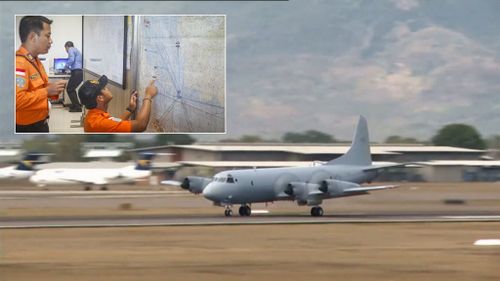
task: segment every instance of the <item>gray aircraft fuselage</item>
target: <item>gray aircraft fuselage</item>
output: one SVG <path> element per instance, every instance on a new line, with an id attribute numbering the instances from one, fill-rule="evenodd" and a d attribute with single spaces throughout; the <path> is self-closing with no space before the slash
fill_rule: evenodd
<path id="1" fill-rule="evenodd" d="M 239 210 L 240 216 L 249 216 L 251 212 L 250 203 L 271 202 L 281 200 L 294 200 L 299 205 L 313 206 L 311 216 L 323 216 L 323 209 L 319 206 L 324 199 L 367 194 L 371 191 L 394 188 L 394 185 L 370 186 L 361 186 L 362 183 L 369 182 L 377 176 L 379 170 L 394 166 L 401 166 L 400 164 L 385 166 L 372 166 L 367 123 L 365 118 L 360 116 L 351 147 L 346 153 L 321 165 L 306 167 L 266 168 L 238 170 L 229 170 L 218 173 L 213 178 L 193 177 L 186 177 L 180 186 L 193 193 L 203 193 L 203 196 L 212 201 L 217 205 L 226 206 L 225 215 L 232 216 L 231 205 L 236 204 L 242 204 Z"/>
<path id="2" fill-rule="evenodd" d="M 203 191 L 203 195 L 208 199 L 222 205 L 229 204 L 242 204 L 264 202 L 268 202 L 280 200 L 291 200 L 291 198 L 278 196 L 289 182 L 299 182 L 317 184 L 324 180 L 330 179 L 350 182 L 359 184 L 370 181 L 378 174 L 374 171 L 368 172 L 364 172 L 362 166 L 321 165 L 312 167 L 278 168 L 235 170 L 224 171 L 215 175 L 213 181 L 206 186 Z M 322 199 L 332 198 L 336 196 L 326 194 Z M 228 182 L 228 177 L 234 179 Z"/>

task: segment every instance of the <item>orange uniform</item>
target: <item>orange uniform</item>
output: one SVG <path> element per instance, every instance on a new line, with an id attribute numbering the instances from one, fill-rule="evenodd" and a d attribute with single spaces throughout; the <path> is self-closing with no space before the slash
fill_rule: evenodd
<path id="1" fill-rule="evenodd" d="M 130 133 L 132 130 L 132 126 L 131 121 L 122 121 L 121 119 L 112 117 L 106 112 L 99 109 L 95 108 L 88 111 L 84 122 L 84 132 L 101 132 L 99 133 L 107 132 L 119 132 Z"/>
<path id="2" fill-rule="evenodd" d="M 39 59 L 32 56 L 22 45 L 16 53 L 16 68 L 15 72 L 16 76 L 16 125 L 29 125 L 44 120 L 48 118 L 48 78 L 43 66 Z"/>

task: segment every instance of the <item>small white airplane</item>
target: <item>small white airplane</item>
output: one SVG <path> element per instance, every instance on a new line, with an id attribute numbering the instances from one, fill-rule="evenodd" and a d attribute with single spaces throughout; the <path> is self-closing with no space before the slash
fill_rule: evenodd
<path id="1" fill-rule="evenodd" d="M 39 157 L 44 154 L 39 154 L 27 153 L 20 162 L 16 165 L 0 168 L 0 180 L 18 180 L 27 179 L 35 173 L 34 165 L 38 162 Z"/>
<path id="2" fill-rule="evenodd" d="M 83 185 L 86 191 L 92 189 L 92 186 L 98 186 L 103 190 L 107 190 L 107 185 L 121 184 L 128 183 L 132 183 L 142 178 L 145 178 L 151 175 L 151 161 L 155 154 L 153 153 L 141 153 L 140 157 L 135 166 L 129 166 L 122 168 L 68 168 L 46 169 L 37 171 L 29 180 L 41 188 L 48 185 Z"/>

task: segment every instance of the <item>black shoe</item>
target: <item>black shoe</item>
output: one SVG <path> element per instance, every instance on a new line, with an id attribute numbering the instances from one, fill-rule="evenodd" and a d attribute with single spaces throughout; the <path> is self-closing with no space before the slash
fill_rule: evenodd
<path id="1" fill-rule="evenodd" d="M 82 109 L 80 108 L 71 108 L 70 107 L 69 112 L 82 112 Z"/>

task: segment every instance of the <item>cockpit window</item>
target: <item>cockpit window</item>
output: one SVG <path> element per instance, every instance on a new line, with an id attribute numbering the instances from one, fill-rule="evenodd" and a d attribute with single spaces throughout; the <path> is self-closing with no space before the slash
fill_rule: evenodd
<path id="1" fill-rule="evenodd" d="M 214 180 L 216 182 L 226 182 L 227 180 L 227 178 L 225 177 L 215 177 Z"/>
<path id="2" fill-rule="evenodd" d="M 233 176 L 229 174 L 229 175 L 226 176 L 228 177 L 214 177 L 214 181 L 216 182 L 220 182 L 233 183 L 237 182 L 237 179 L 233 178 Z"/>

